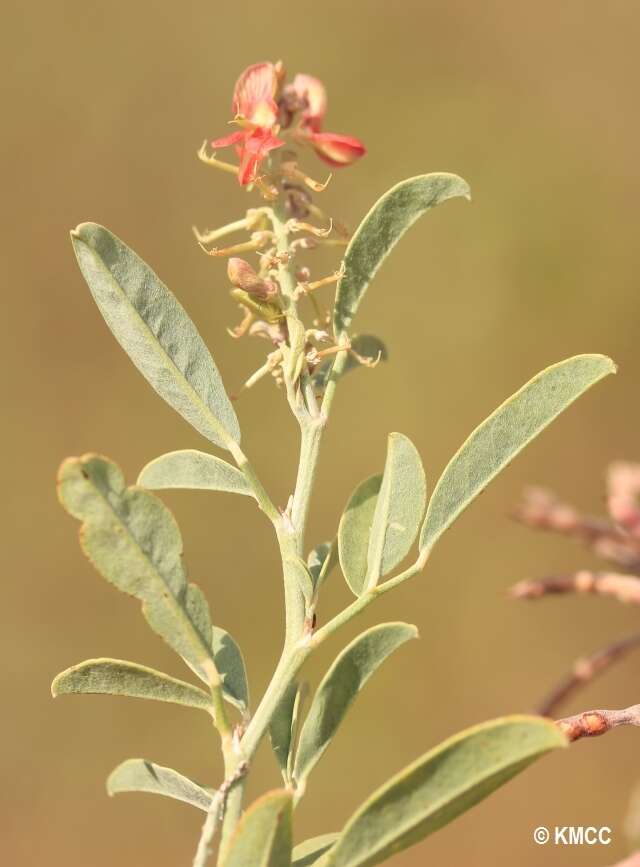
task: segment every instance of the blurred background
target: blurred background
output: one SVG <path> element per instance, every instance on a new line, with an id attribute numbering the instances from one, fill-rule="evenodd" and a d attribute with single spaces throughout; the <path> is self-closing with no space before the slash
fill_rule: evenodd
<path id="1" fill-rule="evenodd" d="M 119 461 L 132 483 L 143 464 L 164 451 L 208 445 L 153 393 L 111 337 L 77 269 L 67 234 L 81 220 L 105 223 L 148 260 L 193 316 L 232 391 L 262 362 L 264 343 L 229 340 L 224 328 L 239 318 L 226 290 L 225 264 L 201 254 L 190 226 L 213 227 L 238 217 L 254 199 L 195 158 L 202 140 L 226 134 L 232 85 L 241 69 L 257 60 L 282 58 L 291 74 L 303 70 L 325 80 L 330 99 L 327 129 L 362 137 L 370 154 L 354 168 L 337 172 L 321 205 L 352 227 L 386 188 L 412 174 L 443 169 L 463 175 L 472 186 L 473 202 L 450 201 L 415 227 L 384 267 L 362 306 L 356 325 L 386 339 L 391 361 L 344 380 L 326 437 L 309 533 L 310 544 L 330 537 L 353 486 L 382 467 L 387 432 L 401 430 L 420 448 L 431 484 L 472 427 L 540 368 L 578 352 L 604 352 L 616 359 L 621 371 L 578 402 L 494 483 L 440 543 L 425 574 L 384 599 L 329 643 L 307 669 L 314 684 L 346 641 L 375 621 L 409 618 L 422 638 L 399 651 L 364 691 L 322 763 L 296 816 L 296 840 L 338 828 L 368 793 L 406 763 L 457 729 L 490 717 L 531 708 L 580 655 L 634 630 L 639 612 L 595 599 L 560 598 L 529 605 L 509 601 L 505 591 L 516 579 L 597 566 L 591 556 L 565 540 L 535 535 L 507 517 L 528 482 L 551 486 L 587 511 L 603 512 L 603 470 L 613 458 L 639 459 L 640 287 L 637 46 L 640 35 L 640 5 L 627 0 L 546 2 L 438 0 L 301 3 L 138 3 L 6 2 L 3 14 L 2 257 L 5 332 L 2 659 L 2 855 L 8 865 L 190 865 L 202 817 L 187 806 L 144 795 L 107 799 L 103 779 L 122 758 L 141 755 L 214 785 L 222 778 L 216 744 L 205 718 L 181 708 L 107 697 L 49 698 L 49 683 L 57 671 L 91 656 L 130 658 L 184 677 L 189 674 L 146 626 L 136 604 L 98 578 L 77 547 L 77 526 L 57 504 L 53 478 L 63 457 L 95 449 Z M 400 867 L 425 864 L 607 865 L 626 853 L 622 824 L 631 788 L 640 780 L 640 732 L 624 729 L 545 759 L 469 814 L 392 862 Z M 245 651 L 254 698 L 260 695 L 279 653 L 283 617 L 277 554 L 268 526 L 248 500 L 181 491 L 165 498 L 181 523 L 190 575 L 207 590 L 215 621 L 232 632 Z M 237 404 L 247 450 L 276 501 L 284 506 L 293 483 L 298 438 L 281 393 L 267 380 Z M 566 713 L 594 706 L 619 707 L 640 701 L 637 655 L 578 695 Z M 537 848 L 530 837 L 536 825 L 610 824 L 615 842 L 606 849 Z M 251 777 L 250 798 L 279 783 L 277 769 L 265 745 Z M 324 620 L 350 597 L 336 572 L 318 614 Z M 308 261 L 317 277 L 334 269 L 340 254 L 312 253 Z M 321 179 L 325 169 L 308 153 L 303 165 Z"/>

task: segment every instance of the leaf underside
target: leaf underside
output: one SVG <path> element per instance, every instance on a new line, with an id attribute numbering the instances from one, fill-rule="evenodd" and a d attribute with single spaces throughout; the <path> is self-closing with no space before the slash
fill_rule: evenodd
<path id="1" fill-rule="evenodd" d="M 204 811 L 208 810 L 212 800 L 212 793 L 170 768 L 164 767 L 143 759 L 130 759 L 117 766 L 107 779 L 107 791 L 110 796 L 121 793 L 142 792 L 161 795 L 182 801 Z"/>
<path id="2" fill-rule="evenodd" d="M 215 490 L 253 496 L 253 491 L 242 472 L 218 457 L 193 449 L 170 452 L 160 456 L 147 464 L 142 470 L 137 481 L 138 485 L 152 490 L 173 489 Z"/>
<path id="3" fill-rule="evenodd" d="M 200 334 L 180 303 L 139 256 L 106 228 L 93 223 L 82 223 L 71 234 L 73 247 L 82 273 L 109 328 L 138 369 L 160 396 L 204 436 L 217 445 L 228 448 L 231 443 L 240 443 L 240 434 L 238 421 L 215 364 Z"/>
<path id="4" fill-rule="evenodd" d="M 72 694 L 100 694 L 119 695 L 168 702 L 196 708 L 212 712 L 211 696 L 198 687 L 142 665 L 123 660 L 103 658 L 88 660 L 69 668 L 57 675 L 52 684 L 52 693 L 53 697 Z"/>

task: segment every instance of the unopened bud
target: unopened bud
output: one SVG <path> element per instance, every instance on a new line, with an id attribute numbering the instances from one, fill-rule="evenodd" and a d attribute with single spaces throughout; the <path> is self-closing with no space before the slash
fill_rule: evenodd
<path id="1" fill-rule="evenodd" d="M 237 257 L 231 257 L 228 262 L 227 274 L 232 285 L 243 290 L 249 294 L 263 300 L 273 297 L 276 291 L 274 285 L 270 282 L 260 277 L 249 263 L 242 259 Z"/>

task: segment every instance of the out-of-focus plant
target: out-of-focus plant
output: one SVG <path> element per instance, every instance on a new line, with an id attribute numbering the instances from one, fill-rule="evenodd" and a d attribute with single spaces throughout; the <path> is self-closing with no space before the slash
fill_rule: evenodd
<path id="1" fill-rule="evenodd" d="M 210 256 L 227 257 L 231 293 L 243 309 L 243 321 L 230 333 L 265 338 L 271 345 L 263 366 L 245 381 L 248 388 L 269 373 L 275 377 L 299 427 L 301 443 L 297 477 L 288 503 L 274 504 L 241 445 L 240 423 L 207 347 L 182 306 L 147 265 L 108 229 L 84 222 L 71 235 L 81 271 L 108 326 L 150 385 L 213 446 L 227 452 L 233 463 L 206 451 L 178 450 L 150 461 L 130 488 L 115 463 L 94 453 L 64 461 L 58 476 L 63 507 L 81 522 L 81 547 L 100 573 L 119 589 L 139 599 L 148 625 L 180 655 L 202 687 L 132 662 L 115 659 L 90 659 L 57 675 L 52 693 L 108 693 L 177 703 L 209 714 L 219 740 L 224 770 L 216 788 L 198 784 L 174 770 L 143 759 L 126 760 L 108 778 L 108 792 L 150 791 L 185 801 L 207 813 L 193 867 L 206 863 L 219 826 L 218 864 L 222 867 L 303 867 L 361 867 L 380 863 L 454 819 L 545 753 L 568 742 L 554 723 L 534 716 L 509 716 L 462 731 L 424 754 L 374 792 L 337 833 L 325 834 L 292 846 L 292 815 L 310 785 L 311 773 L 326 751 L 356 695 L 388 656 L 418 634 L 413 625 L 386 622 L 365 631 L 340 652 L 316 690 L 303 720 L 300 670 L 319 646 L 380 597 L 422 572 L 435 543 L 482 490 L 547 425 L 589 387 L 614 370 L 613 362 L 600 355 L 580 355 L 553 365 L 535 376 L 477 427 L 452 458 L 428 496 L 419 452 L 405 435 L 390 433 L 383 470 L 362 482 L 351 496 L 330 540 L 308 548 L 305 533 L 320 446 L 341 377 L 358 366 L 372 368 L 386 353 L 380 338 L 354 334 L 352 326 L 364 293 L 389 252 L 417 219 L 449 198 L 469 198 L 468 184 L 455 174 L 433 173 L 403 180 L 376 202 L 351 238 L 338 222 L 325 216 L 311 196 L 325 187 L 299 167 L 297 148 L 308 147 L 333 167 L 349 165 L 365 153 L 356 138 L 323 132 L 327 96 L 320 81 L 300 74 L 287 85 L 281 64 L 261 63 L 246 69 L 235 86 L 231 116 L 238 130 L 212 143 L 213 148 L 235 147 L 240 165 L 220 161 L 205 143 L 198 154 L 204 163 L 235 175 L 241 186 L 262 198 L 242 216 L 219 229 L 195 235 Z M 241 649 L 223 628 L 212 625 L 205 594 L 187 578 L 179 529 L 167 507 L 150 491 L 171 488 L 206 489 L 252 497 L 273 527 L 281 555 L 286 617 L 281 657 L 263 696 L 252 704 Z M 268 733 L 283 783 L 246 808 L 242 798 L 256 750 Z M 316 612 L 324 582 L 338 565 L 355 599 L 318 626 Z M 312 279 L 307 255 L 318 245 L 347 246 L 338 269 L 331 276 Z M 336 283 L 335 301 L 326 315 L 317 297 L 323 286 Z M 223 248 L 211 245 L 242 231 L 246 238 Z M 401 566 L 418 540 L 409 566 Z M 256 255 L 253 265 L 239 256 Z"/>
<path id="2" fill-rule="evenodd" d="M 622 572 L 610 570 L 598 571 L 582 570 L 572 573 L 547 576 L 541 579 L 519 581 L 509 592 L 514 599 L 533 600 L 552 595 L 577 593 L 608 597 L 627 604 L 640 605 L 640 465 L 621 461 L 610 464 L 607 474 L 607 518 L 583 514 L 548 490 L 533 487 L 526 490 L 514 516 L 526 526 L 555 533 L 578 540 L 585 544 L 600 558 L 626 570 Z M 538 711 L 549 717 L 581 687 L 606 671 L 612 665 L 640 645 L 640 631 L 615 641 L 576 661 L 568 674 L 540 704 Z M 640 704 L 618 711 L 596 710 L 570 718 L 566 732 L 571 739 L 602 734 L 619 724 L 640 724 Z"/>
<path id="3" fill-rule="evenodd" d="M 515 584 L 509 592 L 513 599 L 535 600 L 543 597 L 568 594 L 591 595 L 612 599 L 625 604 L 640 605 L 640 464 L 617 461 L 608 466 L 606 481 L 608 517 L 584 514 L 552 492 L 542 488 L 532 487 L 526 490 L 513 516 L 527 527 L 551 532 L 580 541 L 599 557 L 626 572 L 581 570 L 571 573 L 549 575 L 540 579 L 527 579 Z M 575 661 L 567 675 L 555 686 L 538 706 L 537 711 L 543 716 L 551 716 L 583 687 L 608 671 L 610 667 L 640 646 L 640 632 L 636 631 L 622 639 L 618 639 Z M 557 721 L 570 741 L 601 735 L 621 725 L 640 725 L 640 703 L 620 710 L 594 709 Z M 615 867 L 640 867 L 639 833 L 640 819 L 640 790 L 636 789 L 632 794 L 625 824 L 626 837 L 634 853 Z"/>

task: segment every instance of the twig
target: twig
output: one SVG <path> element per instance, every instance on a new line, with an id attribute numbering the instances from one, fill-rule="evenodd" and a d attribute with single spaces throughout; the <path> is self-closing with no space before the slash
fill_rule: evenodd
<path id="1" fill-rule="evenodd" d="M 552 493 L 544 489 L 532 487 L 525 490 L 521 504 L 514 510 L 513 517 L 526 526 L 536 529 L 553 532 L 577 539 L 587 545 L 598 555 L 606 559 L 632 571 L 640 571 L 640 538 L 629 534 L 627 530 L 618 524 L 606 519 L 581 514 L 572 506 L 562 501 Z"/>
<path id="2" fill-rule="evenodd" d="M 621 641 L 612 644 L 600 649 L 590 656 L 578 659 L 574 664 L 571 672 L 547 697 L 539 707 L 538 712 L 543 716 L 551 717 L 561 704 L 574 692 L 591 681 L 632 650 L 640 645 L 640 631 Z"/>
<path id="3" fill-rule="evenodd" d="M 233 775 L 223 783 L 213 796 L 203 827 L 192 867 L 204 867 L 212 851 L 211 845 L 218 825 L 223 819 L 227 796 L 232 786 L 246 774 L 248 767 L 247 762 L 242 762 L 237 768 Z"/>
<path id="4" fill-rule="evenodd" d="M 576 715 L 557 720 L 556 724 L 571 742 L 587 737 L 599 736 L 619 726 L 625 725 L 640 726 L 640 703 L 621 710 L 608 710 L 600 709 L 587 711 Z"/>
<path id="5" fill-rule="evenodd" d="M 612 597 L 623 603 L 640 604 L 640 578 L 631 575 L 603 572 L 593 572 L 582 570 L 572 574 L 553 576 L 537 580 L 525 580 L 518 583 L 510 589 L 509 594 L 514 599 L 537 599 L 547 595 L 572 593 L 585 594 L 592 594 Z"/>

